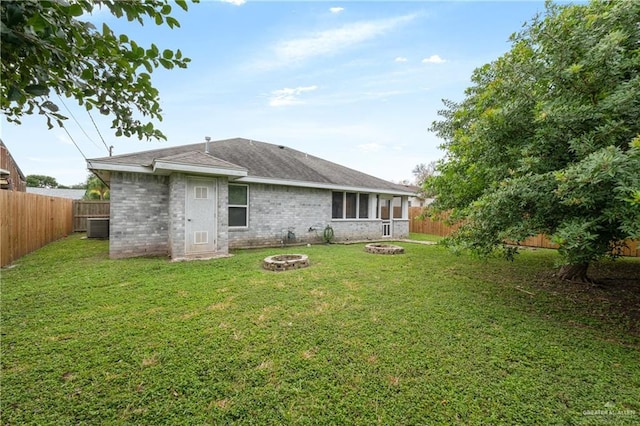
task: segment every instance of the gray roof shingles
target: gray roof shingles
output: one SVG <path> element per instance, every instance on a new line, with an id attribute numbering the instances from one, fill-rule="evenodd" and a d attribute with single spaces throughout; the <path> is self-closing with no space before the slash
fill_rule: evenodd
<path id="1" fill-rule="evenodd" d="M 205 165 L 235 169 L 246 169 L 249 177 L 253 177 L 334 185 L 348 187 L 359 187 L 405 193 L 409 192 L 405 186 L 393 183 L 281 145 L 277 145 L 240 138 L 208 142 L 210 154 L 205 154 L 205 143 L 193 144 L 88 160 L 90 166 L 92 161 L 115 164 L 145 166 L 151 166 L 155 160 L 160 160 L 185 164 Z"/>

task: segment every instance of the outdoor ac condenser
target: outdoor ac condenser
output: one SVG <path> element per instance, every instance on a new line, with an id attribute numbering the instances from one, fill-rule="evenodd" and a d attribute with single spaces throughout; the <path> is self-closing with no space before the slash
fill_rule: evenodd
<path id="1" fill-rule="evenodd" d="M 98 238 L 105 239 L 109 238 L 109 218 L 88 218 L 87 221 L 87 238 Z"/>

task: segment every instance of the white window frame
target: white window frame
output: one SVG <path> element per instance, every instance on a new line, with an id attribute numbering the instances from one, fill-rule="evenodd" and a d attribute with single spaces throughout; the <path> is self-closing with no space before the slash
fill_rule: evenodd
<path id="1" fill-rule="evenodd" d="M 234 204 L 228 203 L 228 212 L 230 208 L 245 208 L 246 213 L 246 217 L 245 221 L 246 225 L 242 226 L 238 226 L 229 224 L 229 229 L 247 229 L 249 226 L 249 185 L 245 184 L 240 184 L 232 183 L 234 184 L 228 183 L 229 188 L 232 186 L 241 186 L 246 188 L 246 204 Z"/>

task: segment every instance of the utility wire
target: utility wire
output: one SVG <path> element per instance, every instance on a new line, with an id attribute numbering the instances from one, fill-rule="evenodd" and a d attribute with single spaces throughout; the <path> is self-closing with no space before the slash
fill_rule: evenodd
<path id="1" fill-rule="evenodd" d="M 79 147 L 78 145 L 66 127 L 63 123 L 59 123 L 68 136 L 74 145 L 80 153 L 86 162 L 91 165 L 91 163 L 83 152 Z M 103 179 L 100 175 L 94 172 L 93 174 L 106 186 L 109 187 L 109 186 Z"/>
<path id="2" fill-rule="evenodd" d="M 110 156 L 112 152 L 111 149 L 106 143 L 94 120 L 88 109 L 87 112 L 102 142 L 107 150 L 107 151 Z"/>
<path id="3" fill-rule="evenodd" d="M 61 102 L 78 126 L 88 139 L 99 149 L 99 145 L 91 138 L 80 124 L 69 108 L 67 106 L 60 95 L 58 95 L 58 97 Z"/>
<path id="4" fill-rule="evenodd" d="M 62 127 L 67 134 L 70 139 L 82 156 L 85 160 L 86 162 L 87 160 L 87 158 L 73 138 L 65 126 L 62 123 Z"/>

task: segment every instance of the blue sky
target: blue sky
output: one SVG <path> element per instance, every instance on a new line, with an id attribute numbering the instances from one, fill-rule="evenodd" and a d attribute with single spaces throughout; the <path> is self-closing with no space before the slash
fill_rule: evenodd
<path id="1" fill-rule="evenodd" d="M 191 5 L 187 13 L 174 6 L 181 28 L 171 30 L 148 23 L 144 27 L 98 12 L 88 19 L 97 23 L 104 19 L 116 33 L 125 33 L 145 47 L 153 42 L 160 48 L 181 49 L 192 61 L 188 69 L 156 70 L 152 76 L 155 87 L 159 88 L 164 119 L 158 126 L 169 138 L 162 142 L 114 137 L 109 119 L 92 113 L 106 144 L 114 146 L 114 155 L 203 141 L 209 135 L 213 140 L 240 137 L 288 146 L 391 181 L 412 180 L 414 166 L 441 158 L 440 142 L 428 129 L 442 106 L 441 98 L 461 101 L 473 70 L 510 50 L 509 36 L 544 8 L 544 2 L 484 2 L 376 1 L 317 2 L 205 1 Z M 1 136 L 24 173 L 54 176 L 61 184 L 70 185 L 86 180 L 86 163 L 63 128 L 48 130 L 41 116 L 25 117 L 21 126 L 2 120 Z M 66 121 L 67 130 L 88 159 L 109 155 L 87 113 L 71 100 L 63 101 L 75 116 Z"/>

